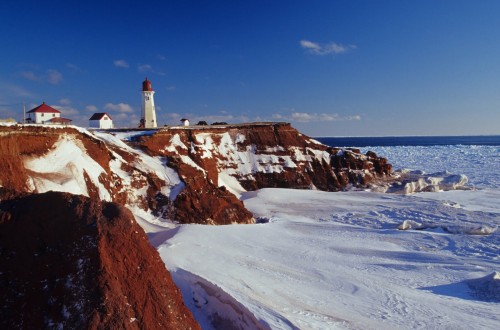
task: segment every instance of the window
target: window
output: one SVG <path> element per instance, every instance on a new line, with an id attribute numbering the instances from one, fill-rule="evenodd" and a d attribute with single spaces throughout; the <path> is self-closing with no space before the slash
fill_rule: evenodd
<path id="1" fill-rule="evenodd" d="M 53 117 L 56 117 L 56 114 L 54 112 Z"/>
<path id="2" fill-rule="evenodd" d="M 41 117 L 44 117 L 44 113 L 41 113 Z"/>

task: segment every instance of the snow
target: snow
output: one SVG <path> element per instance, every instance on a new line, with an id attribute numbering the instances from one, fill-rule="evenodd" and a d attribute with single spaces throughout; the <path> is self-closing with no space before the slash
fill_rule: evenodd
<path id="1" fill-rule="evenodd" d="M 441 328 L 454 329 L 497 329 L 500 323 L 498 282 L 500 233 L 496 228 L 500 225 L 498 149 L 457 146 L 443 150 L 439 147 L 411 147 L 387 149 L 389 160 L 403 168 L 421 169 L 433 173 L 447 170 L 451 173 L 466 175 L 475 189 L 446 191 L 405 195 L 359 191 L 332 193 L 317 191 L 266 189 L 253 192 L 242 192 L 228 177 L 218 176 L 239 195 L 261 224 L 220 226 L 184 225 L 168 230 L 156 230 L 154 243 L 183 294 L 187 305 L 205 329 L 216 329 L 211 318 L 215 313 L 247 329 L 415 329 Z M 397 230 L 403 224 L 420 230 Z M 419 156 L 423 153 L 440 155 L 427 159 Z M 482 162 L 482 166 L 470 166 L 467 161 Z"/>
<path id="2" fill-rule="evenodd" d="M 119 134 L 113 134 L 95 131 L 94 135 L 104 141 L 109 145 L 113 145 L 118 148 L 122 149 L 132 154 L 137 155 L 137 160 L 134 162 L 133 166 L 139 170 L 148 173 L 155 173 L 160 179 L 165 181 L 168 184 L 162 188 L 161 192 L 173 200 L 180 192 L 184 188 L 184 184 L 180 179 L 176 171 L 166 165 L 166 160 L 161 157 L 152 157 L 140 150 L 134 149 L 127 145 L 123 140 L 126 140 L 138 135 L 144 135 L 144 132 L 136 132 L 133 134 L 130 132 Z M 119 154 L 112 152 L 115 159 L 110 164 L 112 171 L 116 174 L 126 183 L 130 183 L 130 175 L 121 169 L 121 165 L 126 162 Z M 143 187 L 143 192 L 135 192 L 135 195 L 140 196 L 145 195 L 147 187 Z M 130 189 L 130 187 L 125 188 Z"/>
<path id="3" fill-rule="evenodd" d="M 406 169 L 421 170 L 427 173 L 434 173 L 444 171 L 457 174 L 462 174 L 468 177 L 471 184 L 477 188 L 500 188 L 500 163 L 498 160 L 500 156 L 500 146 L 474 146 L 450 145 L 448 146 L 434 146 L 430 147 L 418 146 L 374 147 L 360 148 L 363 153 L 369 150 L 374 151 L 378 156 L 386 157 L 393 166 L 394 169 Z"/>
<path id="4" fill-rule="evenodd" d="M 138 206 L 146 195 L 148 185 L 135 188 L 132 182 L 134 176 L 142 177 L 144 173 L 153 173 L 166 184 L 160 188 L 162 193 L 173 201 L 186 185 L 181 180 L 176 171 L 167 166 L 167 158 L 159 157 L 152 157 L 140 150 L 134 149 L 124 142 L 140 135 L 152 134 L 152 131 L 113 132 L 99 131 L 90 132 L 79 127 L 78 131 L 104 141 L 109 147 L 112 158 L 110 164 L 111 176 L 120 179 L 122 186 L 120 193 L 127 193 L 127 206 L 137 218 L 147 219 L 143 223 L 159 224 L 164 223 L 168 224 L 168 219 L 160 219 L 152 215 L 150 210 L 143 210 Z M 33 191 L 44 192 L 52 190 L 66 192 L 88 196 L 87 186 L 82 173 L 86 172 L 92 182 L 97 188 L 100 199 L 109 201 L 112 199 L 110 193 L 100 181 L 98 177 L 106 171 L 87 154 L 85 147 L 76 134 L 68 134 L 64 133 L 49 151 L 43 156 L 24 160 L 25 167 L 30 171 L 28 184 Z M 110 147 L 123 150 L 135 156 L 135 161 L 130 165 L 134 168 L 128 172 L 121 167 L 128 162 Z M 110 185 L 116 184 L 112 179 Z"/>
<path id="5" fill-rule="evenodd" d="M 392 185 L 390 187 L 384 186 L 374 186 L 373 190 L 384 192 L 407 194 L 411 194 L 424 191 L 429 192 L 444 191 L 462 189 L 472 189 L 472 187 L 465 185 L 469 182 L 467 176 L 460 174 L 453 174 L 446 171 L 436 173 L 428 174 L 422 171 L 411 171 L 403 169 L 404 170 L 395 171 L 394 175 L 398 176 L 403 180 Z"/>
<path id="6" fill-rule="evenodd" d="M 165 150 L 172 152 L 174 152 L 176 151 L 176 147 L 179 147 L 186 150 L 189 149 L 185 145 L 181 140 L 179 134 L 176 134 L 171 138 L 169 147 Z"/>
<path id="7" fill-rule="evenodd" d="M 256 146 L 241 147 L 237 144 L 246 140 L 239 132 L 233 139 L 228 133 L 218 137 L 206 134 L 195 138 L 197 149 L 204 157 L 216 156 L 226 170 L 219 172 L 219 183 L 241 199 L 258 220 L 259 224 L 222 226 L 178 225 L 154 216 L 131 201 L 128 206 L 146 232 L 152 245 L 156 247 L 182 293 L 186 303 L 204 329 L 236 328 L 249 329 L 472 329 L 498 329 L 500 322 L 499 304 L 500 238 L 500 176 L 499 147 L 479 146 L 395 147 L 372 147 L 366 149 L 388 158 L 395 168 L 423 175 L 421 186 L 435 192 L 420 192 L 409 195 L 360 191 L 332 193 L 312 190 L 264 189 L 247 193 L 233 175 L 250 176 L 256 172 L 274 172 L 315 158 L 321 160 L 327 154 L 309 149 L 293 149 L 293 157 L 272 155 L 280 149 L 263 150 L 271 154 L 256 154 Z M 82 179 L 84 170 L 96 186 L 102 199 L 110 200 L 109 192 L 97 180 L 104 169 L 87 155 L 84 146 L 70 134 L 62 134 L 55 146 L 44 156 L 25 160 L 25 166 L 31 173 L 31 186 L 39 191 L 57 190 L 87 195 L 86 184 Z M 184 187 L 177 173 L 168 167 L 164 158 L 152 157 L 130 147 L 122 141 L 152 132 L 122 132 L 110 133 L 93 131 L 95 137 L 137 156 L 133 166 L 138 171 L 154 173 L 167 184 L 160 190 L 173 199 Z M 113 158 L 109 168 L 136 197 L 145 191 L 129 188 L 133 174 L 121 169 L 125 160 L 110 148 Z M 170 147 L 188 149 L 177 136 L 173 136 Z M 474 189 L 442 191 L 447 187 L 456 188 L 464 185 Z M 201 170 L 188 156 L 182 160 Z"/>
<path id="8" fill-rule="evenodd" d="M 84 195 L 88 196 L 88 192 L 83 173 L 86 172 L 95 186 L 99 188 L 99 195 L 102 200 L 111 200 L 110 194 L 100 182 L 98 177 L 106 171 L 87 154 L 85 147 L 73 135 L 63 134 L 55 144 L 54 148 L 42 157 L 32 159 L 25 161 L 25 168 L 34 172 L 31 178 L 31 185 L 40 193 L 52 190 Z"/>

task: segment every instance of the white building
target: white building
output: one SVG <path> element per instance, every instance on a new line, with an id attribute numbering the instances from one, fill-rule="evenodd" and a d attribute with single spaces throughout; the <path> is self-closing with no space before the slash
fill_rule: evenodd
<path id="1" fill-rule="evenodd" d="M 26 123 L 45 124 L 64 124 L 66 125 L 71 123 L 71 119 L 63 118 L 61 116 L 61 112 L 49 106 L 44 102 L 40 106 L 36 107 L 31 110 L 27 112 L 28 117 L 26 119 Z"/>
<path id="2" fill-rule="evenodd" d="M 182 122 L 184 126 L 189 126 L 190 124 L 189 120 L 185 118 L 182 118 L 180 121 Z"/>
<path id="3" fill-rule="evenodd" d="M 142 93 L 142 114 L 141 118 L 140 127 L 147 128 L 156 128 L 157 126 L 156 115 L 155 111 L 154 98 L 154 92 L 152 88 L 151 82 L 147 79 L 143 82 Z"/>
<path id="4" fill-rule="evenodd" d="M 89 120 L 89 127 L 93 128 L 108 129 L 113 128 L 113 122 L 111 116 L 107 113 L 94 113 L 90 119 Z"/>

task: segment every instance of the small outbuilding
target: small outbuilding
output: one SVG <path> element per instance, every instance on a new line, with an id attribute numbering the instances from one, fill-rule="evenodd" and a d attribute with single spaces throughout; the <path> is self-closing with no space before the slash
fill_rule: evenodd
<path id="1" fill-rule="evenodd" d="M 182 118 L 180 121 L 182 122 L 184 126 L 189 126 L 190 124 L 189 120 L 185 118 Z"/>
<path id="2" fill-rule="evenodd" d="M 108 129 L 113 128 L 113 122 L 111 116 L 107 113 L 94 113 L 90 119 L 89 120 L 89 127 L 93 128 Z"/>

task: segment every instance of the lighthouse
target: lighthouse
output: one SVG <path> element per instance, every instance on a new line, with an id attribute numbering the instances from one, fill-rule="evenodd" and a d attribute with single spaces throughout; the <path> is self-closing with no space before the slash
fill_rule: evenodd
<path id="1" fill-rule="evenodd" d="M 152 88 L 151 82 L 146 78 L 142 85 L 142 113 L 140 127 L 149 128 L 156 128 L 157 126 L 156 115 L 155 111 L 154 98 L 154 92 Z"/>

